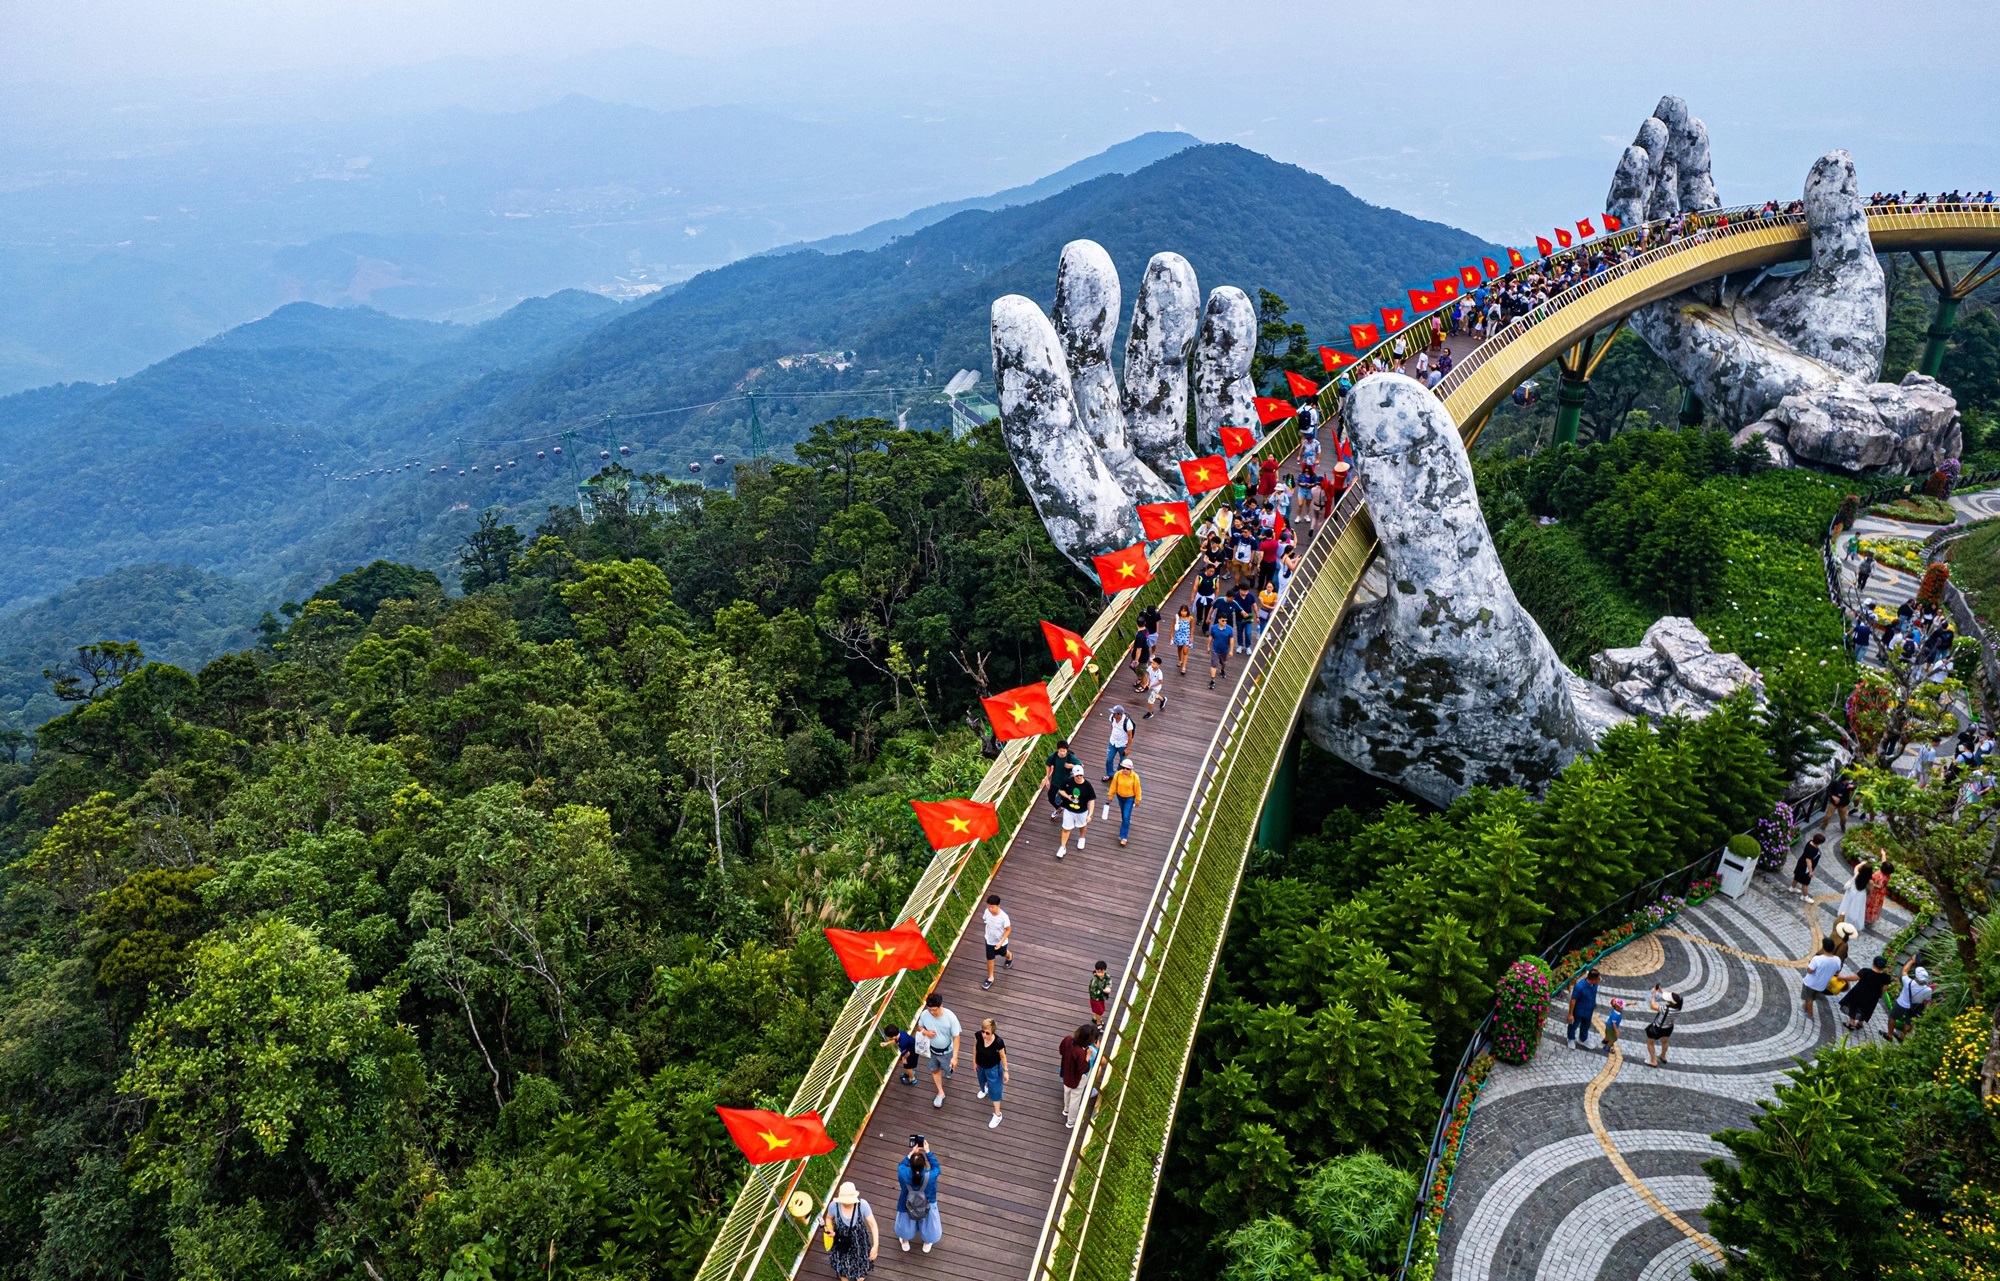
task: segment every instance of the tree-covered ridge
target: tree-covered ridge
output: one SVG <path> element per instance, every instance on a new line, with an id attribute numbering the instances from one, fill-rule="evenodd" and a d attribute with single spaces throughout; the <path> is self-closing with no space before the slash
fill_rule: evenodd
<path id="1" fill-rule="evenodd" d="M 658 511 L 608 507 L 587 527 L 566 507 L 530 535 L 489 518 L 461 548 L 468 594 L 449 597 L 431 571 L 378 561 L 265 619 L 262 644 L 188 672 L 118 642 L 89 647 L 56 677 L 69 710 L 40 728 L 33 753 L 0 766 L 0 1241 L 0 1276 L 686 1276 L 742 1171 L 712 1106 L 782 1106 L 848 989 L 818 927 L 886 927 L 929 855 L 904 800 L 964 792 L 985 768 L 979 738 L 958 719 L 978 691 L 1043 675 L 1037 617 L 1083 627 L 1094 605 L 1050 546 L 990 429 L 966 440 L 841 419 L 814 429 L 795 462 L 742 471 L 736 494 L 684 486 Z"/>

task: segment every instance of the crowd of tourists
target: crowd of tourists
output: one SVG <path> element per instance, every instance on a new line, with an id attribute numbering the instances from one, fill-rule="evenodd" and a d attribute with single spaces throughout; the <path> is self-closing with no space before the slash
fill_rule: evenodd
<path id="1" fill-rule="evenodd" d="M 1868 207 L 1893 207 L 1922 208 L 1930 206 L 1991 205 L 1996 202 L 1993 190 L 1973 193 L 1954 189 L 1948 192 L 1942 192 L 1934 197 L 1929 192 L 1920 192 L 1913 196 L 1906 190 L 1893 193 L 1876 192 L 1868 198 Z"/>

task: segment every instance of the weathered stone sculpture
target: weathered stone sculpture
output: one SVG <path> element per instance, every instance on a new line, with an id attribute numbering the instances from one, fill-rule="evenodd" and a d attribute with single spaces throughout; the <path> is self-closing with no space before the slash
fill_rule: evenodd
<path id="1" fill-rule="evenodd" d="M 1808 270 L 1797 275 L 1761 277 L 1744 290 L 1725 284 L 1682 293 L 1634 312 L 1631 327 L 1742 441 L 1760 437 L 1780 464 L 1798 460 L 1846 471 L 1926 472 L 1958 453 L 1961 436 L 1955 402 L 1935 380 L 1912 374 L 1900 385 L 1877 382 L 1886 338 L 1886 298 L 1883 272 L 1873 250 L 1850 155 L 1835 150 L 1813 164 L 1802 199 L 1812 255 Z M 1680 98 L 1665 97 L 1618 161 L 1606 209 L 1629 224 L 1719 207 L 1710 170 L 1707 131 Z"/>
<path id="2" fill-rule="evenodd" d="M 1436 803 L 1446 804 L 1470 786 L 1540 785 L 1591 744 L 1616 712 L 1580 707 L 1570 675 L 1510 587 L 1482 516 L 1461 434 L 1438 399 L 1413 378 L 1378 374 L 1359 383 L 1346 399 L 1346 415 L 1359 475 L 1379 539 L 1387 587 L 1378 599 L 1358 601 L 1332 642 L 1305 708 L 1304 727 L 1314 742 L 1372 775 L 1392 781 Z"/>
<path id="3" fill-rule="evenodd" d="M 1153 256 L 1141 281 L 1125 355 L 1125 386 L 1121 394 L 1107 358 L 1121 306 L 1121 286 L 1109 254 L 1095 242 L 1080 239 L 1065 246 L 1060 261 L 1053 323 L 1032 300 L 1015 294 L 992 304 L 991 337 L 1004 440 L 1056 548 L 1089 574 L 1093 555 L 1130 545 L 1142 536 L 1134 506 L 1185 494 L 1178 462 L 1194 456 L 1185 439 L 1191 352 L 1201 442 L 1218 449 L 1221 424 L 1254 425 L 1249 367 L 1255 344 L 1255 312 L 1241 289 L 1217 288 L 1203 314 L 1196 274 L 1183 257 L 1169 252 Z"/>

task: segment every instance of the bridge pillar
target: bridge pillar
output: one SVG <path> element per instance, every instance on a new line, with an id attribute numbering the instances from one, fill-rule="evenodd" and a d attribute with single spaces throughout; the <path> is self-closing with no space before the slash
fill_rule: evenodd
<path id="1" fill-rule="evenodd" d="M 1260 815 L 1254 841 L 1254 847 L 1281 852 L 1287 849 L 1290 842 L 1296 780 L 1300 756 L 1300 733 L 1295 729 L 1279 763 Z"/>
<path id="2" fill-rule="evenodd" d="M 1683 428 L 1698 427 L 1703 421 L 1705 414 L 1704 406 L 1692 387 L 1684 387 L 1678 415 L 1678 423 Z"/>
<path id="3" fill-rule="evenodd" d="M 1931 377 L 1937 376 L 1952 333 L 1960 299 L 1950 293 L 1940 293 L 1932 323 L 1926 332 L 1926 341 L 1918 366 L 1918 372 Z"/>
<path id="4" fill-rule="evenodd" d="M 1575 444 L 1579 430 L 1581 410 L 1586 401 L 1588 388 L 1587 376 L 1575 375 L 1565 368 L 1559 381 L 1557 418 L 1554 438 L 1556 444 Z"/>

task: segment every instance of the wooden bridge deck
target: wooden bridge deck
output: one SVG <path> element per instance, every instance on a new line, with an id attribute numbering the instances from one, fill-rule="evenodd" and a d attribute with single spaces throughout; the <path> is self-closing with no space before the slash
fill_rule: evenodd
<path id="1" fill-rule="evenodd" d="M 957 1072 L 946 1083 L 946 1102 L 936 1109 L 927 1069 L 914 1087 L 891 1081 L 858 1142 L 847 1173 L 874 1210 L 883 1240 L 874 1278 L 1026 1278 L 1049 1207 L 1065 1142 L 1057 1046 L 1062 1038 L 1090 1018 L 1087 987 L 1096 960 L 1110 963 L 1114 984 L 1132 946 L 1234 681 L 1207 688 L 1208 639 L 1195 631 L 1186 678 L 1176 675 L 1171 620 L 1193 597 L 1192 569 L 1160 608 L 1168 708 L 1148 721 L 1122 657 L 1102 654 L 1099 661 L 1122 664 L 1095 701 L 1071 745 L 1101 794 L 1084 850 L 1053 858 L 1061 829 L 1039 805 L 1008 849 L 989 886 L 1013 921 L 1013 969 L 997 969 L 993 989 L 984 990 L 983 928 L 976 916 L 940 976 L 938 989 L 964 1028 Z M 925 1134 L 942 1166 L 938 1199 L 944 1237 L 928 1256 L 917 1242 L 904 1254 L 894 1238 L 897 1169 L 911 1134 Z M 1129 847 L 1117 845 L 1118 809 L 1104 819 L 1102 777 L 1112 707 L 1122 703 L 1139 726 L 1128 752 L 1142 780 L 1143 798 L 1135 808 Z M 989 1130 L 990 1104 L 978 1098 L 972 1039 L 985 1017 L 994 1018 L 1007 1049 L 1011 1080 L 1004 1086 L 1003 1124 Z M 817 1243 L 801 1275 L 831 1275 Z M 1231 676 L 1250 656 L 1231 658 Z"/>

